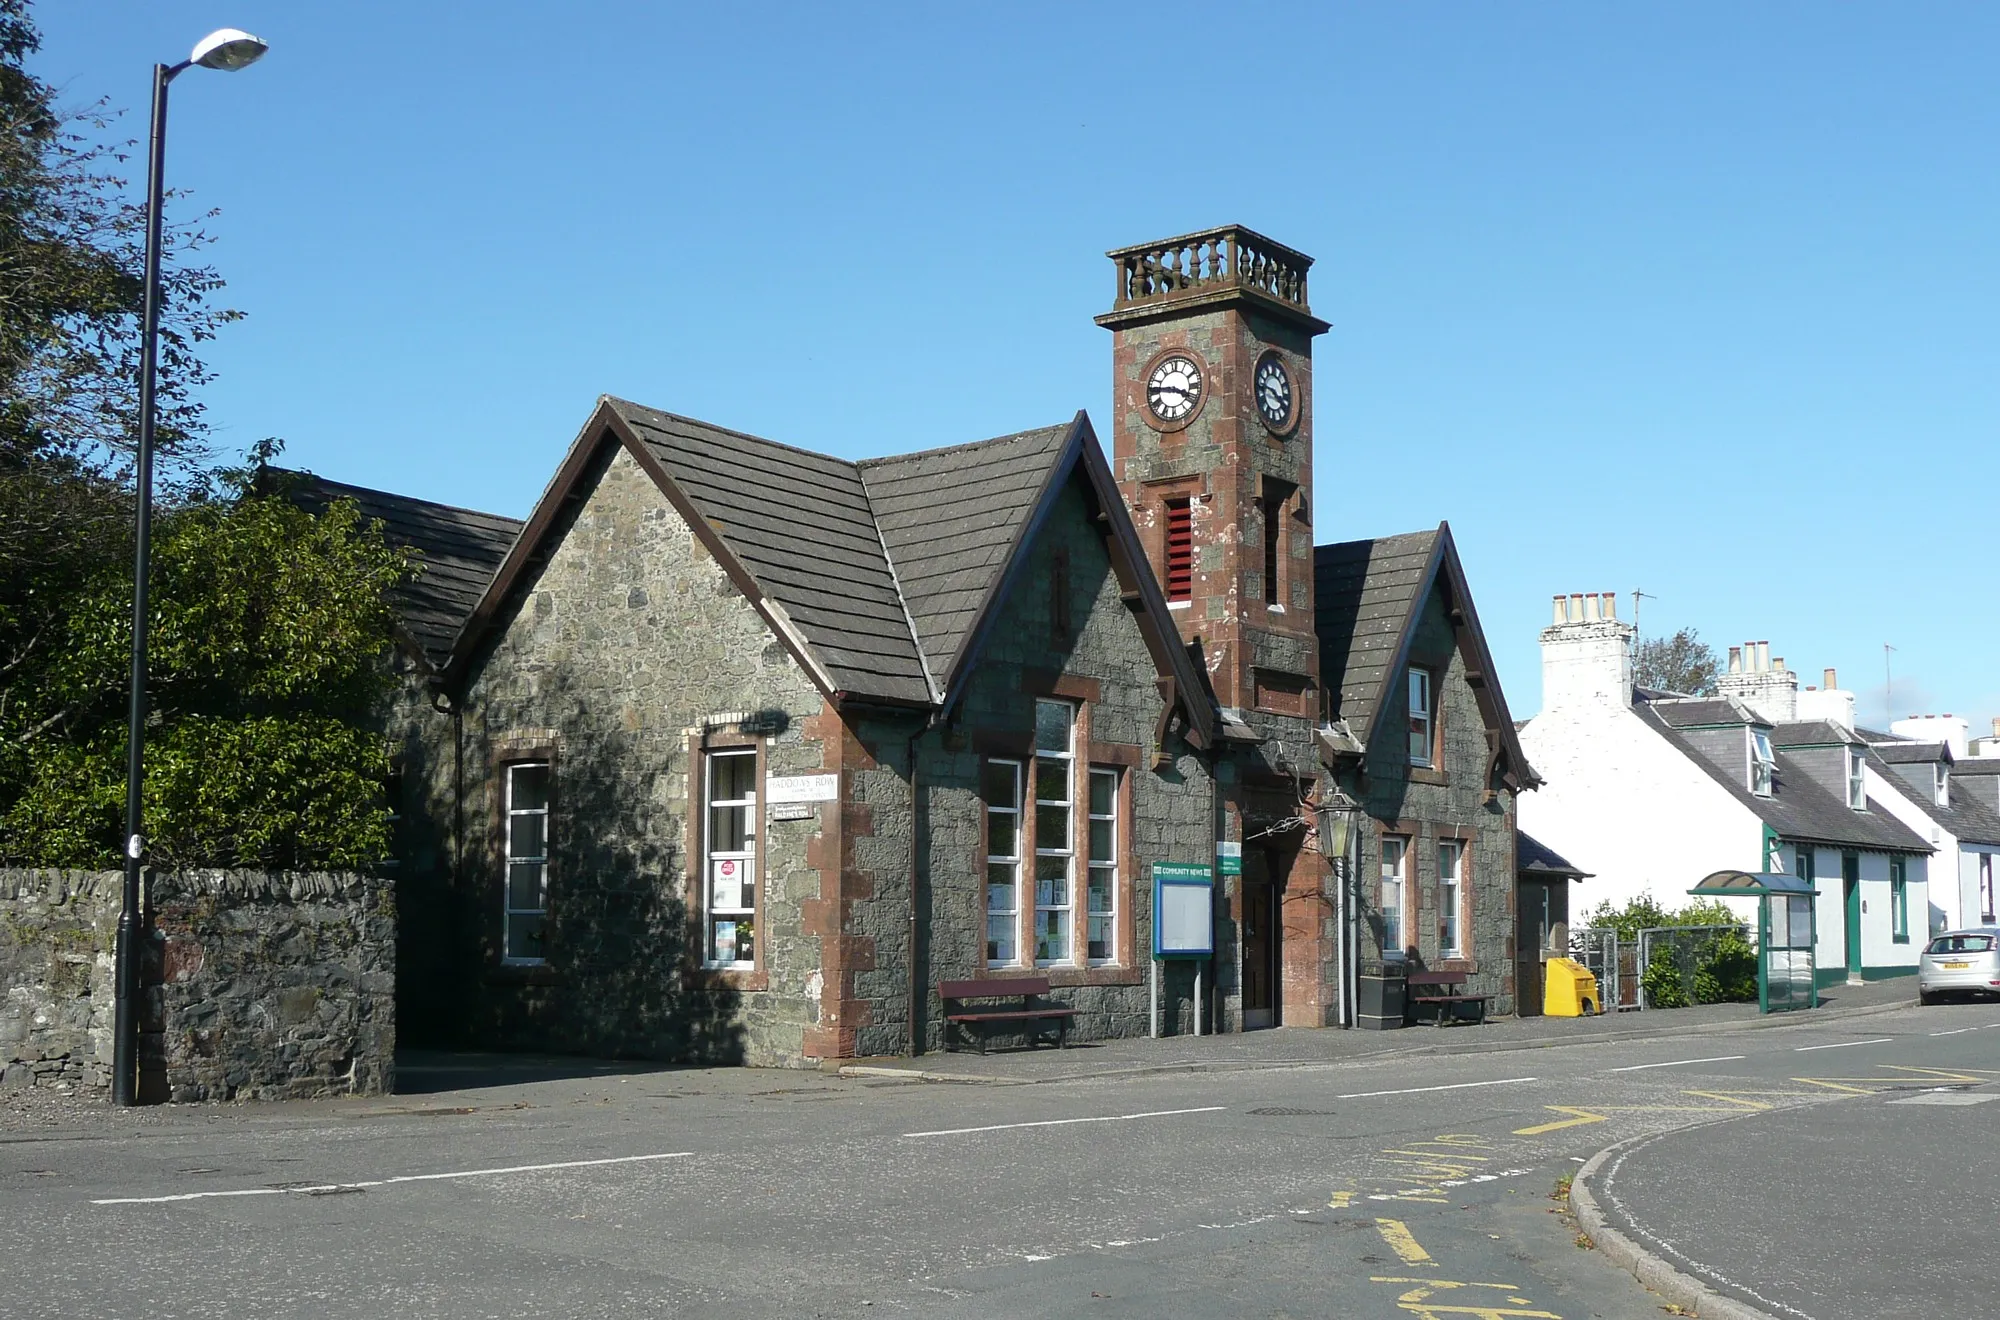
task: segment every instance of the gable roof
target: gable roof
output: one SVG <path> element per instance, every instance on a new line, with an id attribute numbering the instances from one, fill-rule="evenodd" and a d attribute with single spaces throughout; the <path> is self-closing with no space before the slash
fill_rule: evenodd
<path id="1" fill-rule="evenodd" d="M 1910 764 L 1941 761 L 1951 765 L 1953 760 L 1948 744 L 1937 742 L 1884 741 L 1872 743 L 1869 749 L 1884 762 L 1892 764 Z"/>
<path id="2" fill-rule="evenodd" d="M 387 593 L 402 630 L 428 667 L 440 670 L 448 660 L 453 642 L 521 531 L 523 521 L 333 481 L 307 471 L 266 467 L 258 476 L 259 489 L 278 490 L 306 511 L 319 515 L 336 500 L 351 500 L 363 516 L 379 524 L 386 542 L 419 552 L 415 575 Z"/>
<path id="3" fill-rule="evenodd" d="M 1775 747 L 1772 795 L 1765 797 L 1752 793 L 1747 784 L 1703 755 L 1659 709 L 1686 703 L 1635 701 L 1633 709 L 1643 723 L 1668 742 L 1783 839 L 1867 850 L 1926 854 L 1934 851 L 1928 843 L 1869 798 L 1867 811 L 1854 810 L 1812 780 L 1784 749 Z"/>
<path id="4" fill-rule="evenodd" d="M 1748 725 L 1773 727 L 1733 697 L 1696 698 L 1667 694 L 1656 697 L 1643 695 L 1649 690 L 1635 688 L 1635 703 L 1642 700 L 1664 722 L 1677 729 Z"/>
<path id="5" fill-rule="evenodd" d="M 547 556 L 561 512 L 585 496 L 584 477 L 617 445 L 630 452 L 829 699 L 939 708 L 952 702 L 976 664 L 979 643 L 1032 537 L 1068 478 L 1083 475 L 1125 596 L 1196 745 L 1206 745 L 1214 714 L 1199 672 L 1184 651 L 1085 414 L 1066 424 L 920 453 L 854 463 L 605 396 L 577 439 L 452 649 L 451 674 L 461 676 L 519 578 Z"/>
<path id="6" fill-rule="evenodd" d="M 1790 747 L 1853 746 L 1860 743 L 1860 739 L 1845 728 L 1826 720 L 1812 720 L 1778 723 L 1772 727 L 1772 741 L 1775 746 Z"/>
<path id="7" fill-rule="evenodd" d="M 1522 752 L 1447 521 L 1432 530 L 1318 546 L 1314 554 L 1315 628 L 1320 647 L 1322 680 L 1337 703 L 1334 715 L 1362 733 L 1361 742 L 1373 746 L 1393 705 L 1389 692 L 1404 666 L 1426 600 L 1435 586 L 1443 585 L 1458 642 L 1490 736 L 1503 763 L 1503 777 L 1516 788 L 1532 788 L 1541 782 Z"/>
<path id="8" fill-rule="evenodd" d="M 1022 533 L 1047 490 L 1058 480 L 1056 459 L 1074 427 L 1073 423 L 1028 431 L 976 443 L 864 461 L 857 466 L 872 503 L 880 539 L 892 561 L 921 650 L 933 674 L 946 677 L 956 672 L 972 641 L 992 591 L 1023 538 Z"/>

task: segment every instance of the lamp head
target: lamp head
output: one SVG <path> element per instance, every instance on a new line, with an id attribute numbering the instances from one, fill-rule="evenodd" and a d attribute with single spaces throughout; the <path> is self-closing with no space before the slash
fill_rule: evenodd
<path id="1" fill-rule="evenodd" d="M 225 28 L 211 33 L 195 45 L 189 61 L 193 65 L 229 72 L 241 69 L 256 61 L 268 51 L 268 44 L 259 38 L 237 29 Z"/>

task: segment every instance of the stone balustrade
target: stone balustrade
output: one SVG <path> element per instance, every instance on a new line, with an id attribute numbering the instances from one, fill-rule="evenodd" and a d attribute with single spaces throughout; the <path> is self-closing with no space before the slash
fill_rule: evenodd
<path id="1" fill-rule="evenodd" d="M 1240 226 L 1225 227 L 1109 252 L 1116 268 L 1116 311 L 1204 292 L 1237 289 L 1254 291 L 1308 314 L 1307 274 L 1313 259 Z"/>

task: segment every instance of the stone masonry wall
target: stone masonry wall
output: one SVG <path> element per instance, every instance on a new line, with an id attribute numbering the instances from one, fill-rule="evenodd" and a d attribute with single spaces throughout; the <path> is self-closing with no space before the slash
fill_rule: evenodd
<path id="1" fill-rule="evenodd" d="M 849 825 L 838 802 L 819 803 L 810 819 L 760 821 L 764 889 L 757 973 L 702 973 L 695 933 L 701 898 L 690 864 L 689 794 L 702 772 L 690 738 L 741 736 L 741 722 L 715 723 L 727 711 L 752 715 L 769 777 L 831 771 L 839 753 L 837 724 L 830 739 L 822 698 L 808 676 L 631 455 L 619 447 L 582 489 L 588 494 L 475 668 L 462 699 L 462 743 L 432 746 L 420 770 L 431 815 L 459 814 L 465 839 L 459 873 L 403 877 L 430 910 L 448 912 L 456 930 L 445 949 L 458 1017 L 453 1043 L 480 1047 L 799 1066 L 823 999 L 822 934 L 803 915 L 822 896 L 821 843 Z M 510 965 L 500 958 L 502 767 L 511 758 L 554 762 L 545 963 Z M 454 763 L 464 782 L 463 802 L 454 805 Z"/>
<path id="2" fill-rule="evenodd" d="M 927 737 L 920 762 L 925 798 L 925 872 L 929 887 L 927 1048 L 943 1044 L 935 983 L 989 974 L 985 959 L 984 819 L 979 780 L 981 757 L 1013 740 L 1024 750 L 1032 737 L 1035 696 L 1064 695 L 1094 685 L 1098 697 L 1079 702 L 1091 743 L 1132 750 L 1134 763 L 1126 767 L 1120 902 L 1131 907 L 1115 967 L 1047 967 L 1058 1000 L 1079 1010 L 1071 1036 L 1084 1040 L 1146 1034 L 1150 1025 L 1148 975 L 1152 944 L 1151 862 L 1169 860 L 1201 863 L 1212 858 L 1216 800 L 1205 761 L 1172 735 L 1167 768 L 1153 769 L 1154 732 L 1162 707 L 1153 659 L 1126 604 L 1078 481 L 1072 480 L 1028 551 L 951 727 Z M 1177 962 L 1164 970 L 1163 1031 L 1191 1031 L 1192 968 Z M 1059 552 L 1067 556 L 1070 634 L 1065 640 L 1054 631 L 1052 561 Z M 1082 866 L 1078 864 L 1075 921 L 1083 919 Z M 1024 886 L 1023 904 L 1033 904 L 1033 881 Z M 1079 766 L 1091 759 L 1079 744 Z"/>
<path id="3" fill-rule="evenodd" d="M 141 976 L 140 1097 L 181 1101 L 284 1098 L 385 1092 L 392 1086 L 395 1043 L 394 908 L 388 881 L 363 875 L 192 872 L 149 875 Z M 0 870 L 0 1083 L 108 1091 L 112 1058 L 113 956 L 123 877 L 117 872 Z"/>
<path id="4" fill-rule="evenodd" d="M 1402 727 L 1392 718 L 1368 754 L 1366 790 L 1362 797 L 1370 821 L 1360 847 L 1364 959 L 1381 957 L 1380 875 L 1382 823 L 1411 838 L 1405 885 L 1404 944 L 1415 946 L 1422 967 L 1467 971 L 1466 992 L 1494 995 L 1490 1008 L 1496 1014 L 1512 1013 L 1514 994 L 1515 890 L 1513 793 L 1487 793 L 1490 762 L 1483 718 L 1457 645 L 1440 588 L 1425 603 L 1411 650 L 1411 662 L 1438 673 L 1436 702 L 1442 722 L 1443 756 L 1437 775 L 1410 767 Z M 1440 837 L 1466 837 L 1469 842 L 1464 863 L 1466 958 L 1446 961 L 1440 955 L 1436 844 Z M 1401 690 L 1392 687 L 1390 700 L 1401 700 Z"/>

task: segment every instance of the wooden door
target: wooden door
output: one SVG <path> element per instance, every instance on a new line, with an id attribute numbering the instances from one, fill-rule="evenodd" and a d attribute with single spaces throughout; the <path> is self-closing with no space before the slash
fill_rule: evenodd
<path id="1" fill-rule="evenodd" d="M 1242 927 L 1243 1028 L 1249 1030 L 1276 1025 L 1275 1003 L 1277 954 L 1279 937 L 1278 910 L 1272 877 L 1262 854 L 1245 857 L 1242 879 L 1243 922 Z"/>
<path id="2" fill-rule="evenodd" d="M 1521 1016 L 1534 1016 L 1543 1014 L 1544 994 L 1544 970 L 1541 954 L 1546 945 L 1553 918 L 1550 912 L 1551 885 L 1531 881 L 1519 883 L 1517 894 L 1517 926 L 1515 950 L 1516 1013 Z"/>

